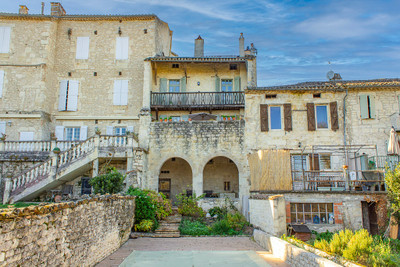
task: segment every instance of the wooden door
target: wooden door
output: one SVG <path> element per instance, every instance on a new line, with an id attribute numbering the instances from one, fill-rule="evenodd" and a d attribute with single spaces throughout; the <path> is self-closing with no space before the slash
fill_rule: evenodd
<path id="1" fill-rule="evenodd" d="M 162 178 L 164 179 L 159 179 L 159 192 L 163 193 L 169 199 L 170 199 L 171 191 L 171 179 L 167 178 Z"/>

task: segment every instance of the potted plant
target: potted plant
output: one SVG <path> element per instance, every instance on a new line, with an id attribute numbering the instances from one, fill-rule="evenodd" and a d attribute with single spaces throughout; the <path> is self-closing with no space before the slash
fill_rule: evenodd
<path id="1" fill-rule="evenodd" d="M 6 136 L 6 134 L 2 133 L 0 139 L 1 141 L 5 141 L 6 139 L 7 134 Z"/>
<path id="2" fill-rule="evenodd" d="M 168 118 L 171 123 L 172 121 L 172 117 L 170 117 Z"/>
<path id="3" fill-rule="evenodd" d="M 161 122 L 163 122 L 163 119 L 161 118 L 158 120 Z"/>
<path id="4" fill-rule="evenodd" d="M 101 133 L 101 131 L 97 126 L 95 132 L 96 135 L 100 135 Z"/>
<path id="5" fill-rule="evenodd" d="M 164 122 L 167 122 L 169 120 L 166 118 L 165 117 Z"/>
<path id="6" fill-rule="evenodd" d="M 232 120 L 235 120 L 236 118 L 236 116 L 234 116 L 233 115 Z"/>
<path id="7" fill-rule="evenodd" d="M 56 147 L 53 149 L 53 153 L 55 154 L 59 154 L 61 152 L 60 148 Z"/>

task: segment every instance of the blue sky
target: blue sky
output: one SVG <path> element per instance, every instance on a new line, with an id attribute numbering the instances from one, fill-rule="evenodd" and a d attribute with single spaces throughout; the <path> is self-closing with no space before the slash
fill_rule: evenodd
<path id="1" fill-rule="evenodd" d="M 343 79 L 349 80 L 358 79 L 393 78 L 400 77 L 400 1 L 396 0 L 365 0 L 283 1 L 261 0 L 246 1 L 240 0 L 206 0 L 202 1 L 186 0 L 63 0 L 62 3 L 68 14 L 155 14 L 168 23 L 173 33 L 173 51 L 182 56 L 193 56 L 194 40 L 199 34 L 205 39 L 205 55 L 238 55 L 238 39 L 240 32 L 244 33 L 246 46 L 253 42 L 258 51 L 258 85 L 263 86 L 289 84 L 298 82 L 327 80 L 326 73 L 330 70 L 340 73 Z M 40 13 L 42 0 L 29 0 L 11 1 L 1 0 L 1 12 L 18 12 L 18 4 L 26 4 L 32 13 Z M 46 6 L 45 13 L 49 14 L 50 2 L 45 0 Z"/>

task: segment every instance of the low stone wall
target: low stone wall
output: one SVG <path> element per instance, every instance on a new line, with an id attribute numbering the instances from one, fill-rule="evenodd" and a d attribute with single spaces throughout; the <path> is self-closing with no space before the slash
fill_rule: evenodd
<path id="1" fill-rule="evenodd" d="M 128 239 L 134 222 L 135 202 L 134 197 L 113 195 L 107 195 L 79 201 L 21 208 L 2 210 L 0 214 L 0 266 L 93 266 L 120 247 Z"/>
<path id="2" fill-rule="evenodd" d="M 360 265 L 355 264 L 347 262 L 343 265 L 338 264 L 322 256 L 329 256 L 325 253 L 316 249 L 313 249 L 313 253 L 305 250 L 289 243 L 279 238 L 270 235 L 262 231 L 258 230 L 254 230 L 253 236 L 255 241 L 261 246 L 272 253 L 275 257 L 279 258 L 284 261 L 290 266 L 296 266 L 319 267 L 337 267 L 341 266 L 356 267 L 360 267 Z"/>
<path id="3" fill-rule="evenodd" d="M 277 236 L 281 236 L 286 233 L 286 222 L 285 199 L 281 194 L 276 196 L 265 196 L 261 198 L 256 199 L 251 197 L 249 200 L 249 213 L 250 223 L 268 233 Z"/>

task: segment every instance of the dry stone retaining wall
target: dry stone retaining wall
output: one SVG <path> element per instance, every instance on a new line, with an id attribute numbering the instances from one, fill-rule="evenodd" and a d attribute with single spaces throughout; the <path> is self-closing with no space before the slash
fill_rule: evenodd
<path id="1" fill-rule="evenodd" d="M 113 195 L 108 195 L 79 201 L 39 206 L 32 206 L 25 208 L 8 209 L 0 213 L 0 266 L 92 266 L 116 250 L 128 239 L 134 222 L 135 202 L 134 197 Z"/>

